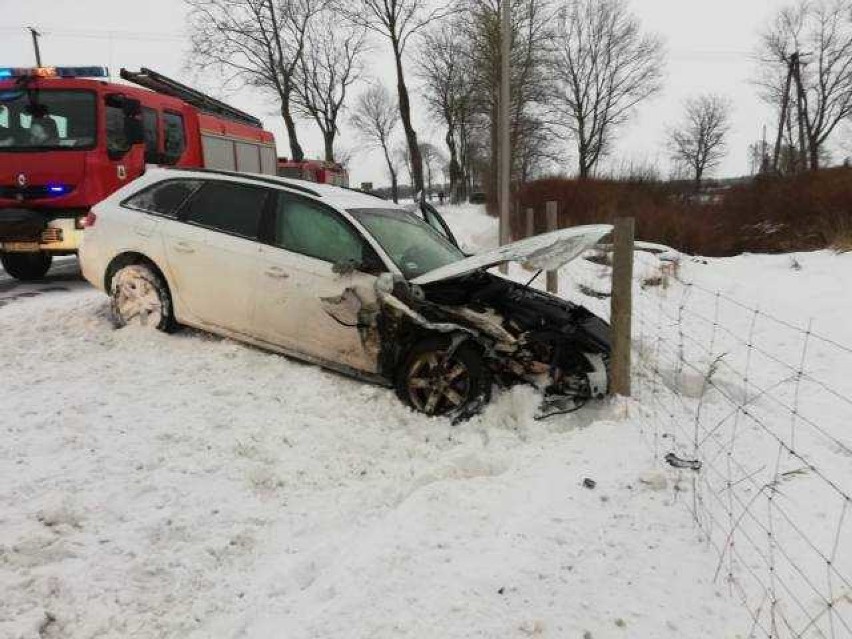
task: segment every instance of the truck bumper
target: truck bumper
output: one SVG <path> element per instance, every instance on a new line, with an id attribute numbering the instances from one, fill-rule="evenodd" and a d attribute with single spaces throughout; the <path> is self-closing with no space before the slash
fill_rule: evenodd
<path id="1" fill-rule="evenodd" d="M 41 212 L 22 209 L 0 209 L 0 251 L 9 252 L 46 252 L 54 254 L 70 254 L 77 251 L 82 237 L 82 230 L 80 222 L 80 216 L 74 217 L 48 218 Z"/>

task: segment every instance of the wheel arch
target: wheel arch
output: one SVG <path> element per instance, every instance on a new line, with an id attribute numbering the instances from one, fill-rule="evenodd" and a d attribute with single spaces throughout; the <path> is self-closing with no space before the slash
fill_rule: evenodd
<path id="1" fill-rule="evenodd" d="M 137 251 L 124 251 L 115 256 L 109 263 L 104 273 L 104 290 L 109 294 L 111 290 L 111 285 L 112 279 L 116 272 L 122 268 L 134 264 L 141 264 L 149 267 L 160 277 L 165 284 L 169 294 L 174 302 L 174 297 L 172 288 L 168 278 L 165 273 L 154 260 L 142 253 Z"/>

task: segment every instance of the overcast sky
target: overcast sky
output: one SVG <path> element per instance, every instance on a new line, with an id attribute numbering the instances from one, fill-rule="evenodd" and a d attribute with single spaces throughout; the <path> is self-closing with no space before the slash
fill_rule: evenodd
<path id="1" fill-rule="evenodd" d="M 621 133 L 610 162 L 651 161 L 666 167 L 666 156 L 663 139 L 666 128 L 678 119 L 685 98 L 708 90 L 728 96 L 734 105 L 733 126 L 728 157 L 718 173 L 725 176 L 742 175 L 749 171 L 747 146 L 760 138 L 764 124 L 773 132 L 772 114 L 759 101 L 750 80 L 756 68 L 752 56 L 759 31 L 776 10 L 787 3 L 781 0 L 631 0 L 631 6 L 646 28 L 663 36 L 669 53 L 665 90 L 660 96 L 642 106 Z M 115 76 L 122 66 L 134 70 L 144 65 L 225 98 L 234 105 L 259 116 L 267 128 L 276 134 L 280 156 L 289 154 L 285 131 L 273 103 L 248 89 L 224 96 L 214 77 L 196 78 L 186 68 L 185 8 L 182 0 L 147 0 L 141 3 L 127 0 L 32 0 L 0 0 L 0 66 L 32 65 L 34 60 L 30 36 L 25 27 L 32 24 L 44 32 L 41 44 L 43 63 L 54 65 L 108 65 Z M 344 124 L 342 144 L 357 151 L 351 166 L 351 182 L 372 181 L 378 185 L 388 183 L 379 155 L 358 151 L 359 146 L 351 128 Z M 377 41 L 368 61 L 370 72 L 393 89 L 394 83 L 392 60 L 385 42 Z M 415 123 L 420 139 L 442 144 L 442 133 L 438 127 L 425 121 L 418 106 L 417 85 L 412 73 L 409 81 L 414 100 Z M 310 156 L 319 157 L 322 151 L 321 136 L 310 121 L 300 123 L 300 141 Z M 566 170 L 573 170 L 573 155 L 566 145 Z"/>

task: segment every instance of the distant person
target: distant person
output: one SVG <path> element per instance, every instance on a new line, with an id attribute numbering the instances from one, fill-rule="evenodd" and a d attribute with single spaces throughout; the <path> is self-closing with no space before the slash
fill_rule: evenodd
<path id="1" fill-rule="evenodd" d="M 442 205 L 444 204 L 445 194 L 443 191 L 439 191 L 438 196 L 439 200 L 439 204 Z"/>

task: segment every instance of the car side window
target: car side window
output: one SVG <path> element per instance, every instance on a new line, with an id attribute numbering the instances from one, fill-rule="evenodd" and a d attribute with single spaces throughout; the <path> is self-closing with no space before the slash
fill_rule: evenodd
<path id="1" fill-rule="evenodd" d="M 270 191 L 264 188 L 232 182 L 216 181 L 206 181 L 181 211 L 181 218 L 190 223 L 251 239 L 257 239 L 263 211 Z"/>
<path id="2" fill-rule="evenodd" d="M 201 180 L 167 180 L 151 186 L 132 196 L 123 202 L 125 206 L 143 211 L 157 214 L 172 218 L 176 217 L 179 208 L 201 185 Z"/>
<path id="3" fill-rule="evenodd" d="M 351 262 L 358 265 L 362 264 L 365 252 L 365 241 L 337 213 L 309 200 L 283 193 L 279 193 L 274 224 L 273 242 L 277 247 L 333 263 Z"/>

